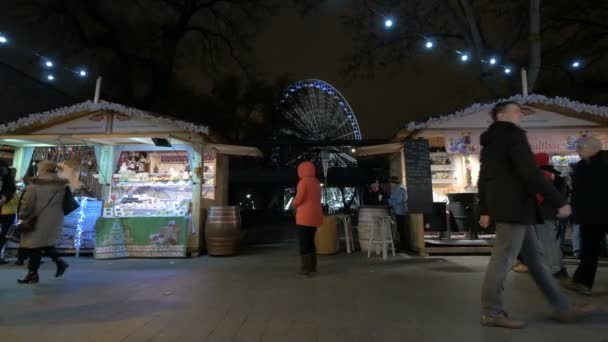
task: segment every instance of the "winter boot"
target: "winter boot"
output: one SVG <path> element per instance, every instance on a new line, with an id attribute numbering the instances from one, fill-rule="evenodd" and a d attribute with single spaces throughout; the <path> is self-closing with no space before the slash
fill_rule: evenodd
<path id="1" fill-rule="evenodd" d="M 310 272 L 313 274 L 316 274 L 317 272 L 317 255 L 316 253 L 311 255 L 311 268 Z"/>
<path id="2" fill-rule="evenodd" d="M 39 282 L 39 277 L 37 273 L 38 272 L 33 272 L 29 271 L 27 275 L 24 279 L 20 279 L 16 281 L 20 284 L 35 284 Z"/>
<path id="3" fill-rule="evenodd" d="M 311 277 L 312 261 L 312 255 L 308 254 L 310 255 L 302 255 L 301 258 L 301 269 L 297 276 L 303 278 L 307 278 Z"/>
<path id="4" fill-rule="evenodd" d="M 57 278 L 63 275 L 69 266 L 65 261 L 59 258 L 56 261 L 57 268 L 56 271 L 55 277 Z"/>

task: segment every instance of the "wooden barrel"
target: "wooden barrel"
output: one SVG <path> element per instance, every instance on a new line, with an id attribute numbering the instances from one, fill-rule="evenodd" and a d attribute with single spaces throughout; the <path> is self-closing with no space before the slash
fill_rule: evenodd
<path id="1" fill-rule="evenodd" d="M 240 240 L 240 232 L 241 224 L 239 208 L 235 206 L 223 206 L 219 207 L 209 207 L 206 223 L 205 235 L 207 251 L 208 255 L 215 256 L 223 256 L 236 254 Z"/>
<path id="2" fill-rule="evenodd" d="M 385 216 L 389 215 L 388 206 L 363 206 L 359 208 L 358 227 L 358 239 L 360 247 L 362 253 L 367 254 L 369 244 L 371 229 L 374 223 L 374 217 Z"/>
<path id="3" fill-rule="evenodd" d="M 315 236 L 315 245 L 317 254 L 324 255 L 331 255 L 337 253 L 337 218 L 334 216 L 324 216 L 322 225 L 318 227 Z"/>

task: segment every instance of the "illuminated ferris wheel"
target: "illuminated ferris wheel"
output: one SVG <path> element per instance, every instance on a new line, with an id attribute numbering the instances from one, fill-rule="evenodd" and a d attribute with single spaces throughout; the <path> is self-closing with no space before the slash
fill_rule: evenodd
<path id="1" fill-rule="evenodd" d="M 295 82 L 282 93 L 277 109 L 287 121 L 287 126 L 280 129 L 280 135 L 303 141 L 326 143 L 330 143 L 338 141 L 360 141 L 362 137 L 358 122 L 351 107 L 344 97 L 331 85 L 326 82 L 315 79 L 309 79 Z M 346 167 L 355 164 L 357 159 L 353 158 L 350 146 L 330 146 L 320 148 L 328 155 L 330 166 L 337 167 Z"/>

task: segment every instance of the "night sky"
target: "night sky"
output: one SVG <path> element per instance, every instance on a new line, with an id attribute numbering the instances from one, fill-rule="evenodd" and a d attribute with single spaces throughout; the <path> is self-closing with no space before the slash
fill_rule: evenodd
<path id="1" fill-rule="evenodd" d="M 295 9 L 283 8 L 280 13 L 273 14 L 269 22 L 262 26 L 253 47 L 253 55 L 256 67 L 263 77 L 270 82 L 285 74 L 291 74 L 295 80 L 317 78 L 331 83 L 343 94 L 350 103 L 357 116 L 364 139 L 390 138 L 401 127 L 410 121 L 424 118 L 432 115 L 445 114 L 467 107 L 473 103 L 493 99 L 478 78 L 478 72 L 472 64 L 460 64 L 455 56 L 437 50 L 412 52 L 410 59 L 404 63 L 377 72 L 374 80 L 350 79 L 341 74 L 345 59 L 352 51 L 352 35 L 340 18 L 348 12 L 348 0 L 334 0 L 307 16 L 301 16 Z M 176 68 L 178 82 L 195 88 L 200 92 L 209 91 L 210 81 L 201 71 L 183 65 Z M 40 69 L 31 55 L 25 59 L 13 51 L 1 51 L 0 60 L 7 61 L 15 67 L 23 69 L 34 77 L 40 77 Z M 65 81 L 58 80 L 54 85 L 80 98 L 84 87 L 92 96 L 95 81 L 91 79 L 88 84 L 76 83 L 66 86 Z M 551 96 L 557 95 L 578 98 L 566 87 L 560 88 L 560 84 L 556 83 L 556 90 L 545 94 Z M 22 48 L 27 48 L 28 36 L 15 27 L 16 38 Z M 511 77 L 515 85 L 518 81 L 519 73 L 516 69 Z M 112 87 L 112 83 L 106 82 L 104 88 Z M 377 25 L 383 25 L 380 17 Z"/>
<path id="2" fill-rule="evenodd" d="M 466 107 L 476 101 L 487 100 L 489 95 L 482 88 L 477 80 L 471 66 L 461 65 L 456 60 L 449 60 L 445 55 L 423 52 L 410 62 L 397 68 L 398 73 L 389 76 L 389 71 L 379 72 L 374 80 L 356 80 L 350 81 L 340 73 L 343 61 L 352 48 L 350 35 L 340 21 L 341 10 L 337 4 L 332 6 L 326 6 L 314 16 L 301 17 L 294 11 L 284 11 L 283 15 L 272 22 L 259 37 L 256 47 L 258 57 L 262 62 L 263 68 L 272 78 L 291 71 L 297 79 L 312 78 L 320 78 L 332 84 L 347 98 L 356 113 L 364 139 L 389 138 L 403 125 L 412 120 L 431 115 L 442 114 Z"/>

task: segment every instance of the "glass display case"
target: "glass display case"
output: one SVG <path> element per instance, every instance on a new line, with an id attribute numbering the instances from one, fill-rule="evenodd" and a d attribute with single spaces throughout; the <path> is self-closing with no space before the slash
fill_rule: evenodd
<path id="1" fill-rule="evenodd" d="M 446 153 L 431 153 L 431 164 L 432 184 L 441 184 L 450 185 L 454 184 L 458 182 L 456 174 L 456 166 L 455 161 L 452 156 Z"/>
<path id="2" fill-rule="evenodd" d="M 109 217 L 173 216 L 185 216 L 189 215 L 192 198 L 192 176 L 186 151 L 176 151 L 174 152 L 122 152 L 115 173 L 112 178 L 112 186 L 108 203 L 104 208 L 103 217 Z"/>

